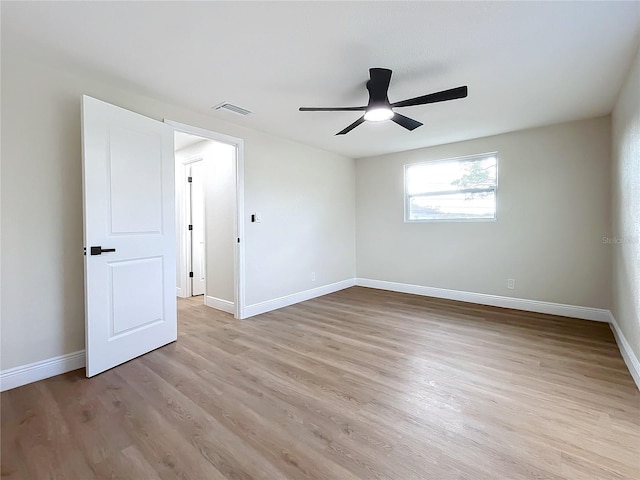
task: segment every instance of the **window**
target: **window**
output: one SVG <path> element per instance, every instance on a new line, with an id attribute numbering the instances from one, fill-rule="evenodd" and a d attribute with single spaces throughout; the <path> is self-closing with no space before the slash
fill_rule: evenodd
<path id="1" fill-rule="evenodd" d="M 405 221 L 410 222 L 458 220 L 456 221 L 496 220 L 497 165 L 497 152 L 493 153 L 405 165 Z"/>

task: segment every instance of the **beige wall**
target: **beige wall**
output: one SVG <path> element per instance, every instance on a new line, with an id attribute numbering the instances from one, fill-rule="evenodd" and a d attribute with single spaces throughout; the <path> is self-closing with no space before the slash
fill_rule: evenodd
<path id="1" fill-rule="evenodd" d="M 212 117 L 116 88 L 99 79 L 60 71 L 2 52 L 2 113 L 2 173 L 1 344 L 0 370 L 7 369 L 84 349 L 84 331 L 80 118 L 80 97 L 86 94 L 159 120 L 165 118 L 245 139 L 245 165 L 246 301 L 249 305 L 351 278 L 355 276 L 354 189 L 354 164 L 353 160 L 221 121 Z M 249 224 L 248 214 L 261 210 L 264 218 L 262 224 Z M 310 282 L 311 270 L 316 271 L 317 282 Z"/>
<path id="2" fill-rule="evenodd" d="M 602 244 L 602 237 L 609 234 L 610 117 L 567 123 L 412 151 L 356 160 L 357 203 L 357 275 L 363 278 L 590 307 L 609 309 L 609 280 L 610 248 Z M 498 221 L 492 222 L 403 223 L 403 164 L 441 159 L 493 151 L 499 151 Z M 516 290 L 507 289 L 507 278 L 516 279 Z"/>
<path id="3" fill-rule="evenodd" d="M 262 200 L 246 206 L 246 216 L 257 211 L 262 215 L 262 223 L 250 223 L 247 227 L 247 245 L 246 264 L 260 266 L 252 269 L 255 288 L 260 287 L 261 299 L 254 295 L 246 304 L 252 304 L 271 298 L 283 297 L 286 291 L 305 290 L 336 282 L 348 277 L 339 278 L 334 272 L 350 272 L 355 278 L 355 173 L 354 162 L 316 150 L 310 149 L 293 159 L 274 138 L 272 142 L 263 142 L 259 145 L 261 162 L 252 164 L 251 179 L 247 178 L 244 188 L 250 188 L 253 195 Z M 289 274 L 285 277 L 276 274 L 285 264 Z M 311 281 L 311 272 L 316 272 L 316 281 Z M 245 145 L 247 151 L 258 147 Z"/>
<path id="4" fill-rule="evenodd" d="M 613 157 L 612 178 L 612 243 L 608 246 L 612 251 L 612 313 L 635 354 L 636 358 L 640 358 L 640 49 L 617 100 L 612 116 Z"/>
<path id="5" fill-rule="evenodd" d="M 209 146 L 204 159 L 205 175 L 205 223 L 206 295 L 218 299 L 234 302 L 234 256 L 235 248 L 234 215 L 236 210 L 235 161 L 235 146 L 214 142 L 208 142 Z"/>

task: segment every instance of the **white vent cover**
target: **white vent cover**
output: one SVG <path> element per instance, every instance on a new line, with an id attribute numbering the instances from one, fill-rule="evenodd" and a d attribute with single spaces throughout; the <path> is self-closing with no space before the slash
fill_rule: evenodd
<path id="1" fill-rule="evenodd" d="M 232 104 L 227 102 L 223 102 L 211 108 L 218 110 L 224 110 L 243 116 L 245 116 L 253 112 L 248 110 Z"/>

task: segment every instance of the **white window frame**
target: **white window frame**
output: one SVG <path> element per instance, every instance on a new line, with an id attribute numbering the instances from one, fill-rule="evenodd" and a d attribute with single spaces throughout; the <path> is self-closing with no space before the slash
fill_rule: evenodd
<path id="1" fill-rule="evenodd" d="M 403 187 L 404 203 L 404 223 L 423 223 L 446 222 L 497 222 L 498 207 L 499 158 L 498 151 L 476 154 L 449 158 L 423 161 L 404 165 L 404 183 Z M 495 157 L 496 161 L 496 182 L 494 187 L 486 188 L 472 188 L 439 192 L 431 194 L 427 193 L 419 194 L 409 194 L 407 188 L 408 179 L 407 176 L 408 169 L 413 166 L 436 163 L 455 162 L 474 160 L 480 161 L 490 157 Z M 494 192 L 495 209 L 493 218 L 470 218 L 410 219 L 409 214 L 410 210 L 409 206 L 411 197 L 430 195 L 434 196 L 458 193 L 479 193 L 482 192 Z"/>

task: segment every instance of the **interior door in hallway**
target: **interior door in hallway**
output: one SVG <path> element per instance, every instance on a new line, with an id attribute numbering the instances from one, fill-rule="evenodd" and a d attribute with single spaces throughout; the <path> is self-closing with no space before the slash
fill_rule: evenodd
<path id="1" fill-rule="evenodd" d="M 205 295 L 206 268 L 205 251 L 205 190 L 204 186 L 205 174 L 204 161 L 201 160 L 190 164 L 190 175 L 191 179 L 190 186 L 190 207 L 191 217 L 190 224 L 192 225 L 191 234 L 191 271 L 194 275 L 191 279 L 192 285 L 192 296 Z"/>

